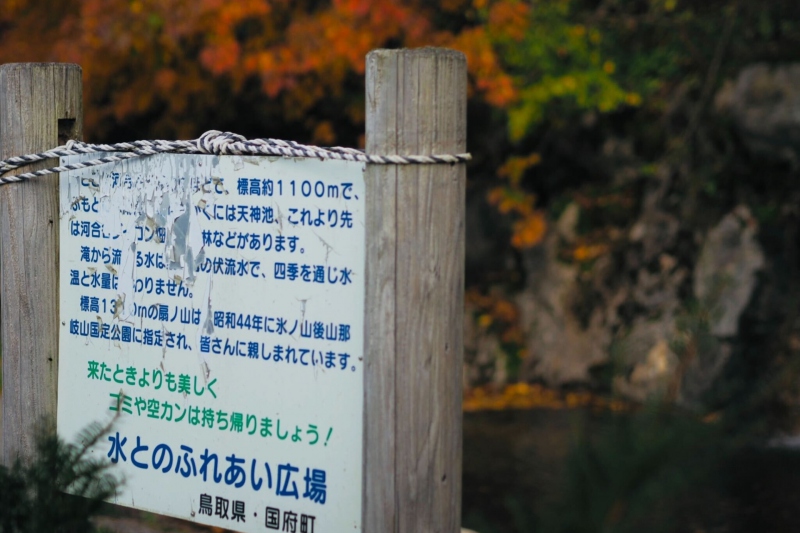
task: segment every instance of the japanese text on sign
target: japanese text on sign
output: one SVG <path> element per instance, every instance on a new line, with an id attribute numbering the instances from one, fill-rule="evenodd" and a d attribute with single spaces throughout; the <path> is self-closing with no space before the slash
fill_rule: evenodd
<path id="1" fill-rule="evenodd" d="M 360 531 L 361 510 L 364 272 L 364 186 L 362 165 L 350 162 L 228 156 L 224 157 L 168 154 L 62 174 L 60 189 L 60 340 L 58 432 L 70 441 L 89 423 L 116 417 L 111 435 L 91 452 L 114 463 L 127 482 L 113 502 L 244 532 L 277 530 L 310 532 Z"/>

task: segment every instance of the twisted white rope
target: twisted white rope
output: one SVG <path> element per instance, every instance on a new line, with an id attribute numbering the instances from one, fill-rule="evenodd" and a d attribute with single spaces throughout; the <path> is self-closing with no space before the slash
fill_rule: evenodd
<path id="1" fill-rule="evenodd" d="M 195 140 L 183 141 L 158 140 L 150 141 L 144 140 L 111 144 L 93 144 L 70 140 L 66 146 L 43 152 L 15 157 L 0 161 L 0 185 L 27 180 L 36 177 L 73 170 L 81 169 L 124 160 L 163 153 L 231 155 L 252 155 L 327 159 L 379 164 L 407 165 L 412 164 L 455 164 L 471 160 L 470 153 L 434 155 L 369 155 L 360 150 L 342 147 L 324 148 L 276 139 L 247 139 L 239 134 L 209 130 Z M 81 163 L 74 163 L 12 176 L 1 176 L 17 168 L 46 159 L 101 152 L 120 152 Z"/>

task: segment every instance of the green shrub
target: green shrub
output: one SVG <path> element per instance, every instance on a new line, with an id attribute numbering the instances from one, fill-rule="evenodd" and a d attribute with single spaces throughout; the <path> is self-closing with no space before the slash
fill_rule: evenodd
<path id="1" fill-rule="evenodd" d="M 89 457 L 87 451 L 107 433 L 110 427 L 94 424 L 85 429 L 78 438 L 79 445 L 68 444 L 59 438 L 52 429 L 40 429 L 37 434 L 35 455 L 27 460 L 17 459 L 12 466 L 0 465 L 0 533 L 84 533 L 96 530 L 89 519 L 103 504 L 103 500 L 113 495 L 120 483 L 109 471 L 112 463 Z M 52 428 L 52 424 L 41 424 L 41 428 Z"/>

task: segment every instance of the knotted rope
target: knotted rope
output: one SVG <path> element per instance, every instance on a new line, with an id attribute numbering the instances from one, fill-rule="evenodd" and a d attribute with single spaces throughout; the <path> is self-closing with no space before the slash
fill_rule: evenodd
<path id="1" fill-rule="evenodd" d="M 374 164 L 408 165 L 413 164 L 455 164 L 471 160 L 470 153 L 431 155 L 369 155 L 358 149 L 342 147 L 323 148 L 277 139 L 249 139 L 234 133 L 209 130 L 195 140 L 176 141 L 166 140 L 143 140 L 111 144 L 93 144 L 70 140 L 65 146 L 39 153 L 14 157 L 0 161 L 0 185 L 22 181 L 50 174 L 80 169 L 163 153 L 268 156 L 314 158 L 325 160 L 341 160 Z M 12 176 L 1 176 L 17 168 L 46 159 L 103 152 L 119 152 L 81 163 L 74 163 Z"/>

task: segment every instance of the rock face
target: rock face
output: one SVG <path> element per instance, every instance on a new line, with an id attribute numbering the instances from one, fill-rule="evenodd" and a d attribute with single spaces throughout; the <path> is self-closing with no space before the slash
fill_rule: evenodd
<path id="1" fill-rule="evenodd" d="M 571 205 L 553 226 L 543 244 L 526 254 L 527 284 L 517 300 L 523 325 L 527 332 L 527 357 L 523 366 L 523 379 L 542 381 L 553 386 L 590 382 L 593 366 L 611 364 L 616 371 L 612 386 L 616 391 L 632 399 L 643 401 L 654 396 L 666 396 L 687 406 L 697 405 L 722 370 L 731 353 L 731 339 L 737 335 L 739 320 L 755 289 L 757 272 L 764 266 L 764 256 L 756 240 L 757 222 L 746 207 L 739 206 L 722 218 L 701 240 L 702 244 L 693 270 L 679 264 L 674 257 L 665 252 L 675 241 L 679 223 L 671 216 L 657 210 L 644 213 L 626 238 L 626 245 L 631 251 L 623 262 L 612 265 L 606 256 L 600 256 L 588 270 L 559 259 L 559 248 L 574 242 L 578 206 Z M 697 305 L 691 306 L 681 299 L 681 288 L 687 286 L 689 277 Z M 622 306 L 636 308 L 636 315 L 622 319 Z M 587 286 L 594 296 L 587 312 Z"/>
<path id="2" fill-rule="evenodd" d="M 694 294 L 697 299 L 706 303 L 712 310 L 710 330 L 713 335 L 720 337 L 734 336 L 738 330 L 738 321 L 756 285 L 756 274 L 764 265 L 764 256 L 756 239 L 757 223 L 746 206 L 739 206 L 733 212 L 728 214 L 708 234 L 694 270 Z"/>
<path id="3" fill-rule="evenodd" d="M 718 111 L 729 114 L 734 120 L 747 146 L 755 153 L 772 158 L 787 159 L 797 163 L 800 159 L 800 64 L 792 64 L 779 66 L 770 66 L 766 64 L 756 64 L 742 70 L 736 80 L 727 82 L 716 96 L 715 105 Z"/>
<path id="4" fill-rule="evenodd" d="M 578 248 L 598 241 L 597 235 L 580 235 L 582 209 L 596 209 L 591 202 L 570 204 L 551 225 L 542 244 L 519 255 L 525 282 L 516 300 L 524 336 L 524 354 L 519 377 L 555 386 L 596 383 L 597 376 L 612 376 L 611 387 L 625 396 L 643 401 L 653 396 L 666 396 L 687 406 L 699 406 L 733 352 L 743 346 L 739 336 L 741 319 L 757 288 L 759 271 L 765 267 L 765 256 L 757 239 L 758 222 L 745 205 L 737 206 L 713 222 L 698 216 L 707 229 L 699 231 L 683 218 L 696 207 L 683 209 L 679 177 L 685 181 L 692 170 L 673 162 L 660 163 L 646 179 L 641 178 L 631 146 L 608 139 L 602 153 L 614 162 L 613 182 L 620 187 L 640 179 L 641 189 L 636 189 L 635 207 L 625 212 L 630 219 L 605 226 L 599 238 L 612 253 L 601 253 L 586 261 L 573 254 Z M 746 147 L 760 157 L 800 165 L 800 63 L 780 66 L 752 65 L 721 89 L 715 99 L 716 110 L 729 116 Z M 476 335 L 469 342 L 474 363 L 465 380 L 470 381 L 481 372 L 498 383 L 504 380 L 501 343 L 490 337 Z"/>
<path id="5" fill-rule="evenodd" d="M 675 376 L 681 362 L 670 346 L 670 340 L 674 332 L 675 325 L 673 315 L 667 315 L 662 320 L 652 321 L 641 319 L 632 327 L 630 332 L 619 344 L 618 349 L 622 363 L 628 372 L 622 372 L 614 377 L 613 386 L 616 392 L 634 400 L 643 401 L 653 396 L 662 397 L 670 395 L 675 384 Z"/>
<path id="6" fill-rule="evenodd" d="M 758 271 L 764 267 L 764 255 L 756 239 L 758 224 L 746 206 L 738 206 L 708 232 L 694 269 L 693 280 L 693 291 L 700 308 L 707 316 L 699 324 L 696 320 L 675 333 L 683 349 L 678 397 L 683 403 L 691 406 L 699 403 L 703 395 L 722 371 L 732 352 L 732 343 L 739 330 L 739 321 L 755 290 Z"/>
<path id="7" fill-rule="evenodd" d="M 672 307 L 657 321 L 637 321 L 623 343 L 632 370 L 627 377 L 617 376 L 615 386 L 618 391 L 637 400 L 643 400 L 654 395 L 665 395 L 687 406 L 698 405 L 707 391 L 722 371 L 732 352 L 731 342 L 739 330 L 739 320 L 755 289 L 757 272 L 764 266 L 764 255 L 756 239 L 757 222 L 745 206 L 738 206 L 707 233 L 693 271 L 693 294 L 697 303 L 694 309 Z M 676 303 L 678 295 L 674 292 L 673 297 Z"/>
<path id="8" fill-rule="evenodd" d="M 464 351 L 463 384 L 465 388 L 475 385 L 489 383 L 499 386 L 505 385 L 508 379 L 507 370 L 507 358 L 497 337 L 477 326 L 474 316 L 474 311 L 468 303 L 464 319 Z"/>
<path id="9" fill-rule="evenodd" d="M 565 211 L 543 244 L 527 253 L 525 260 L 528 281 L 526 289 L 519 295 L 518 302 L 522 322 L 528 331 L 527 351 L 532 355 L 525 362 L 522 373 L 526 378 L 543 380 L 550 385 L 561 385 L 569 383 L 586 383 L 589 379 L 589 368 L 606 361 L 610 335 L 603 308 L 593 310 L 585 326 L 572 310 L 580 296 L 578 267 L 561 262 L 558 258 L 558 248 L 561 240 L 571 241 L 574 237 L 574 228 L 577 221 L 577 206 L 571 205 Z"/>

